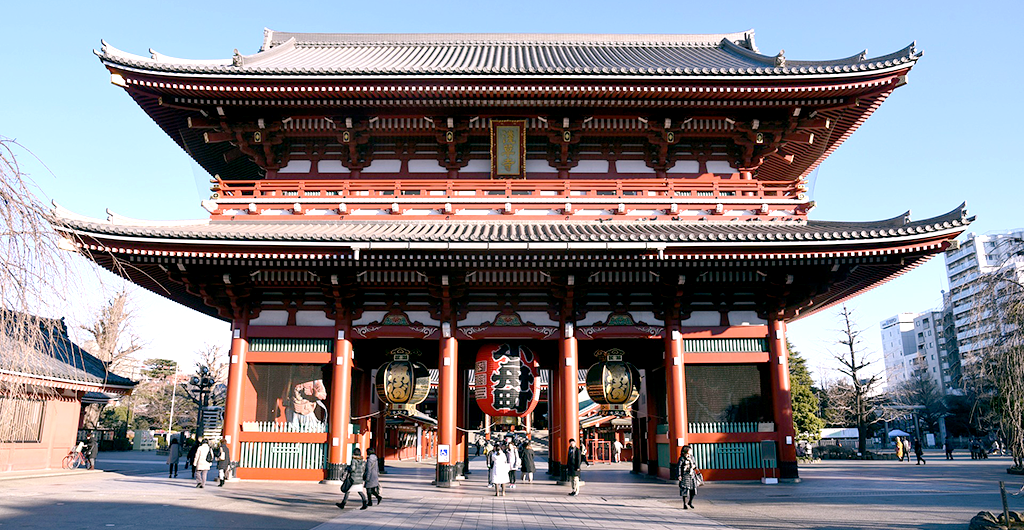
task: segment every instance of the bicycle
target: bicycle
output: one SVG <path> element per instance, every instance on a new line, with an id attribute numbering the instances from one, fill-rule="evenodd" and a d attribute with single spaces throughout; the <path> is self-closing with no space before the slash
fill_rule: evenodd
<path id="1" fill-rule="evenodd" d="M 82 444 L 78 444 L 80 445 L 72 448 L 62 461 L 62 467 L 65 469 L 76 469 L 81 466 L 86 465 L 86 458 L 81 450 Z"/>

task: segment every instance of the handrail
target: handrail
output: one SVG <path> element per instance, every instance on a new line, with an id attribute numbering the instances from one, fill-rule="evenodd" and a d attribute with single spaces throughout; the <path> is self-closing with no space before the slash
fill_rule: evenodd
<path id="1" fill-rule="evenodd" d="M 402 179 L 218 181 L 218 200 L 236 202 L 266 199 L 300 202 L 304 200 L 333 200 L 353 198 L 397 200 L 403 198 L 435 199 L 450 198 L 478 198 L 482 199 L 513 198 L 549 199 L 553 201 L 570 201 L 584 198 L 665 200 L 696 198 L 712 200 L 716 199 L 773 200 L 800 199 L 801 191 L 799 183 L 749 180 L 724 180 L 715 178 L 695 180 L 685 179 L 578 179 L 570 180 L 552 179 L 504 180 L 466 179 Z"/>

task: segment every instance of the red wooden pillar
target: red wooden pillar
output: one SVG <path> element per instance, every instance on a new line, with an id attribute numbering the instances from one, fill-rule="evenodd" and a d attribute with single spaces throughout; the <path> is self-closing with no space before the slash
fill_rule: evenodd
<path id="1" fill-rule="evenodd" d="M 364 456 L 371 443 L 371 434 L 372 392 L 374 391 L 369 371 L 365 369 L 356 371 L 355 379 L 357 380 L 356 391 L 355 416 L 361 419 L 352 422 L 358 426 L 359 433 L 356 437 L 356 442 Z"/>
<path id="2" fill-rule="evenodd" d="M 451 487 L 455 481 L 454 465 L 455 461 L 454 452 L 456 448 L 457 398 L 457 380 L 458 348 L 456 339 L 452 336 L 448 336 L 440 340 L 438 403 L 438 431 L 437 450 L 438 458 L 435 484 L 439 487 Z M 441 451 L 447 451 L 448 461 L 443 463 Z M 454 326 L 452 326 L 446 335 L 454 335 Z"/>
<path id="3" fill-rule="evenodd" d="M 456 465 L 456 475 L 464 477 L 467 460 L 467 453 L 466 432 L 464 431 L 466 424 L 466 397 L 467 391 L 466 370 L 456 370 L 457 378 L 457 410 L 456 433 L 456 449 L 453 453 L 452 460 Z"/>
<path id="4" fill-rule="evenodd" d="M 556 476 L 560 476 L 559 472 L 561 459 L 560 450 L 562 446 L 561 439 L 561 431 L 562 427 L 561 422 L 559 379 L 558 363 L 556 360 L 555 366 L 549 370 L 548 387 L 548 421 L 549 425 L 548 450 L 548 474 Z"/>
<path id="5" fill-rule="evenodd" d="M 248 323 L 246 317 L 233 320 L 226 399 L 225 404 L 225 416 L 223 432 L 224 439 L 228 446 L 230 455 L 236 467 L 240 457 L 240 442 L 239 438 L 244 381 L 247 372 L 246 355 L 248 347 L 247 338 L 247 327 Z"/>
<path id="6" fill-rule="evenodd" d="M 769 327 L 769 366 L 772 400 L 777 437 L 779 478 L 794 479 L 799 478 L 796 454 L 795 427 L 793 419 L 788 363 L 788 351 L 785 338 L 786 326 L 785 321 L 771 316 L 768 321 Z"/>
<path id="7" fill-rule="evenodd" d="M 348 449 L 350 442 L 349 434 L 351 419 L 352 374 L 353 354 L 352 344 L 349 338 L 349 327 L 347 319 L 336 324 L 336 340 L 332 357 L 332 380 L 329 413 L 329 440 L 330 444 L 327 475 L 325 482 L 332 483 L 341 481 L 343 468 L 349 458 Z"/>
<path id="8" fill-rule="evenodd" d="M 647 473 L 653 476 L 657 476 L 659 463 L 658 449 L 657 438 L 658 440 L 657 429 L 659 422 L 658 402 L 661 398 L 654 389 L 655 385 L 650 382 L 646 385 L 647 399 L 646 435 Z M 654 370 L 647 370 L 645 376 L 650 377 L 654 374 Z"/>
<path id="9" fill-rule="evenodd" d="M 666 350 L 664 364 L 666 380 L 669 458 L 667 463 L 669 467 L 668 476 L 673 479 L 677 478 L 677 463 L 681 447 L 685 444 L 687 422 L 685 395 L 685 385 L 683 347 L 683 340 L 678 328 L 678 321 L 674 318 L 667 318 L 665 332 Z"/>
<path id="10" fill-rule="evenodd" d="M 567 454 L 567 447 L 570 440 L 575 440 L 579 448 L 582 444 L 579 431 L 578 372 L 578 347 L 577 340 L 574 336 L 574 325 L 567 322 L 563 324 L 563 337 L 560 341 L 559 350 L 559 364 L 560 376 L 559 380 L 562 430 L 560 461 L 565 465 Z M 564 469 L 560 473 L 561 479 L 566 480 Z"/>

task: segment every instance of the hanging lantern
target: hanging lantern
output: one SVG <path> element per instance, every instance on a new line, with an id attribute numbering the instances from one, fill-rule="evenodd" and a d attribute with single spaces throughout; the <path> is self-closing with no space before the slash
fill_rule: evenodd
<path id="1" fill-rule="evenodd" d="M 422 364 L 410 360 L 412 352 L 404 348 L 397 348 L 388 353 L 393 357 L 391 361 L 381 366 L 378 370 L 375 383 L 377 393 L 381 400 L 388 404 L 389 413 L 399 415 L 406 415 L 414 413 L 417 405 L 425 400 L 430 390 L 430 378 L 428 369 Z"/>
<path id="2" fill-rule="evenodd" d="M 587 372 L 587 392 L 593 401 L 601 405 L 602 412 L 606 414 L 625 415 L 630 405 L 639 398 L 640 376 L 639 372 L 632 364 L 622 361 L 624 351 L 617 349 L 612 349 L 607 351 L 599 351 L 595 353 L 600 361 L 589 368 Z"/>
<path id="3" fill-rule="evenodd" d="M 523 345 L 503 343 L 501 344 L 486 344 L 478 350 L 475 367 L 475 395 L 477 403 L 483 412 L 494 417 L 498 423 L 513 423 L 531 413 L 539 401 L 539 363 L 532 351 Z"/>

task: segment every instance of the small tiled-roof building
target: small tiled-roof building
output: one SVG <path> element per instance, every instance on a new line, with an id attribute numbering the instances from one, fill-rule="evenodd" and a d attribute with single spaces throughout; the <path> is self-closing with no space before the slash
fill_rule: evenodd
<path id="1" fill-rule="evenodd" d="M 7 312 L 9 324 L 0 330 L 0 472 L 60 468 L 64 457 L 74 445 L 82 421 L 83 403 L 95 403 L 98 396 L 129 395 L 137 383 L 109 372 L 103 362 L 71 341 L 64 319 L 50 319 Z"/>

